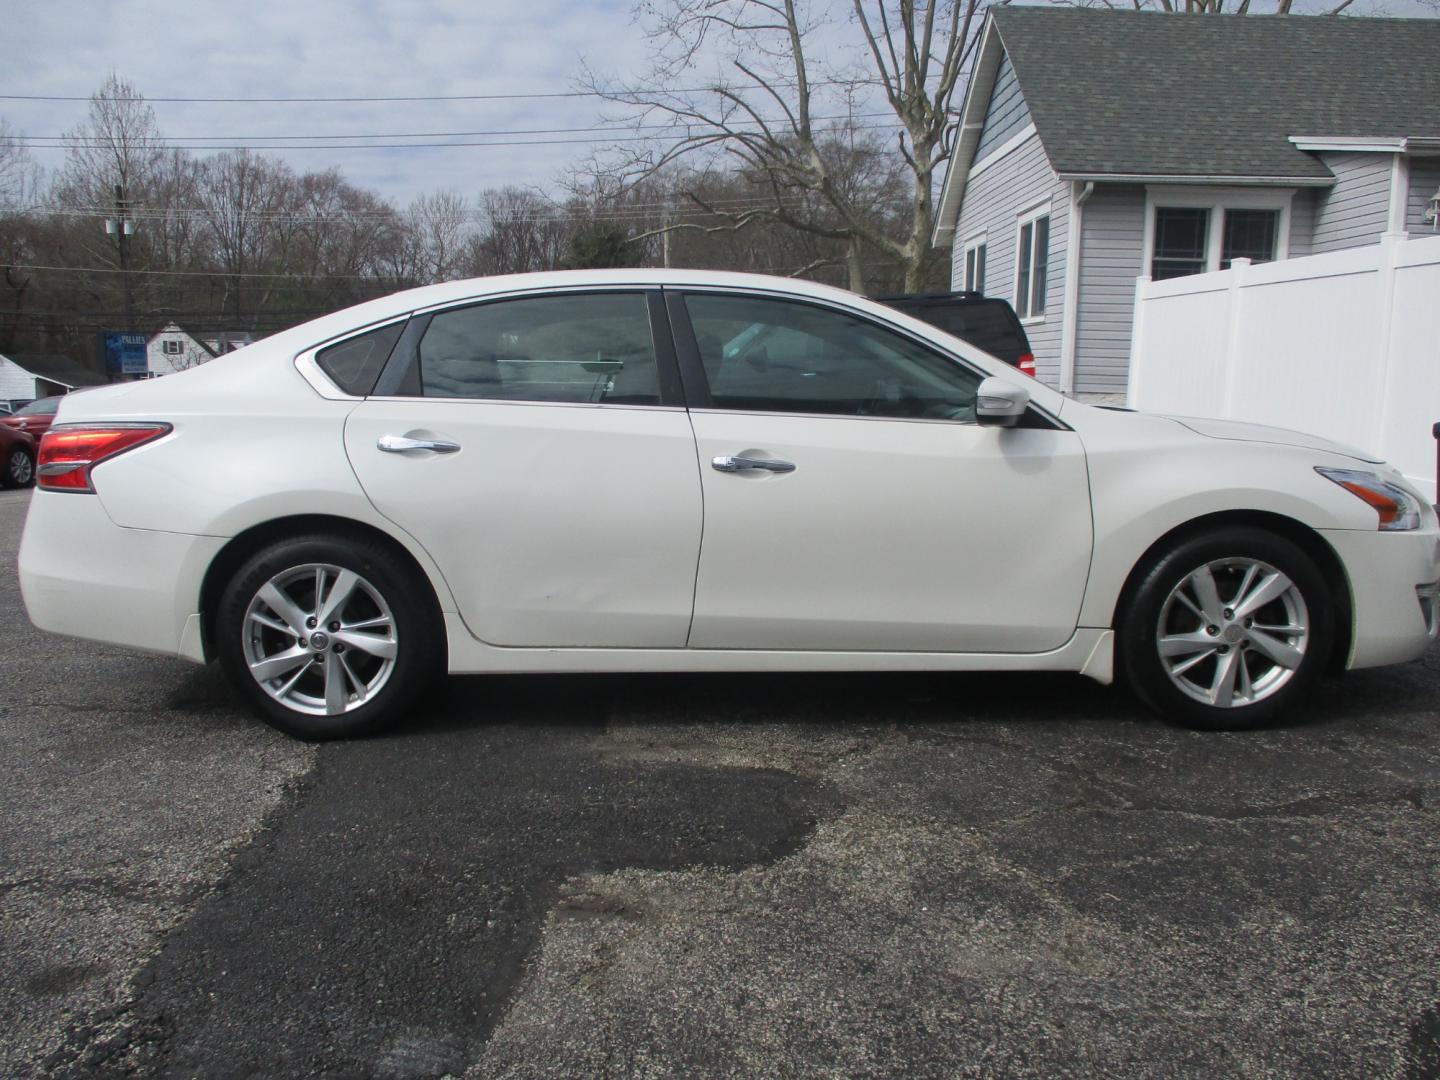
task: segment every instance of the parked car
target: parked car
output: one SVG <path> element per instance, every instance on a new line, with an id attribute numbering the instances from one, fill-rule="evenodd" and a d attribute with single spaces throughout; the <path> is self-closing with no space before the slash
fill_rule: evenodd
<path id="1" fill-rule="evenodd" d="M 0 425 L 29 432 L 37 441 L 50 427 L 63 396 L 58 395 L 33 401 L 0 420 Z"/>
<path id="2" fill-rule="evenodd" d="M 0 487 L 11 488 L 27 486 L 35 480 L 36 442 L 27 432 L 10 428 L 0 423 Z"/>
<path id="3" fill-rule="evenodd" d="M 1035 359 L 1024 328 L 1014 310 L 1007 301 L 971 291 L 957 291 L 940 293 L 898 295 L 876 298 L 882 303 L 927 322 L 1018 368 L 1021 372 L 1032 377 L 1036 375 Z"/>
<path id="4" fill-rule="evenodd" d="M 1206 728 L 1240 728 L 1270 721 L 1332 668 L 1362 668 L 1413 660 L 1436 635 L 1440 547 L 1436 514 L 1395 470 L 1359 452 L 1307 435 L 1239 424 L 1110 411 L 1075 402 L 922 321 L 841 290 L 786 279 L 697 271 L 622 270 L 537 274 L 456 282 L 403 292 L 318 319 L 182 374 L 93 390 L 67 400 L 44 442 L 18 563 L 29 616 L 45 630 L 220 663 L 271 724 L 303 737 L 345 736 L 395 722 L 439 672 L 958 670 L 1076 671 L 1106 683 L 1117 674 L 1163 715 Z"/>

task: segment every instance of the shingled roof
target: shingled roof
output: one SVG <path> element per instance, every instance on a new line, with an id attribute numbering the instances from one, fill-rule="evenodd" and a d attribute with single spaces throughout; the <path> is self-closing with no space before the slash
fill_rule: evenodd
<path id="1" fill-rule="evenodd" d="M 67 356 L 56 354 L 8 353 L 7 358 L 30 374 L 71 389 L 104 385 L 108 381 L 103 375 L 82 366 Z"/>
<path id="2" fill-rule="evenodd" d="M 1009 6 L 990 9 L 1038 132 L 1056 173 L 1063 175 L 1121 175 L 1328 179 L 1324 163 L 1289 142 L 1291 136 L 1440 137 L 1440 20 L 1295 16 L 1199 17 L 1150 12 Z"/>

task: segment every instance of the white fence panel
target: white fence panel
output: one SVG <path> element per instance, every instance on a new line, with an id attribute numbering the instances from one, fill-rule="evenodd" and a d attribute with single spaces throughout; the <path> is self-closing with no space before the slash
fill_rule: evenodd
<path id="1" fill-rule="evenodd" d="M 1436 449 L 1430 426 L 1440 419 L 1440 237 L 1412 240 L 1389 236 L 1379 245 L 1254 266 L 1240 259 L 1231 270 L 1159 282 L 1141 278 L 1137 293 L 1129 393 L 1130 406 L 1148 411 L 1251 421 L 1307 431 L 1384 455 L 1434 499 L 1436 495 Z"/>

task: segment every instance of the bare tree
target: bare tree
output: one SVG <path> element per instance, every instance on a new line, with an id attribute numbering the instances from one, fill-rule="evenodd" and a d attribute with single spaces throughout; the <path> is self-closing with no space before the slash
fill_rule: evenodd
<path id="1" fill-rule="evenodd" d="M 91 98 L 88 119 L 65 134 L 66 159 L 57 189 L 69 205 L 101 209 L 110 206 L 117 186 L 128 200 L 144 198 L 165 153 L 153 111 L 133 85 L 112 73 Z"/>
<path id="2" fill-rule="evenodd" d="M 922 287 L 933 256 L 930 247 L 937 173 L 951 153 L 946 130 L 953 94 L 975 46 L 984 0 L 853 0 L 848 44 L 855 55 L 845 68 L 822 56 L 821 38 L 837 31 L 820 6 L 801 0 L 648 0 L 638 11 L 652 46 L 652 65 L 639 88 L 592 76 L 588 87 L 625 106 L 636 125 L 668 120 L 681 135 L 667 146 L 639 154 L 619 153 L 607 166 L 627 184 L 661 172 L 680 160 L 727 161 L 750 179 L 751 204 L 729 210 L 708 206 L 692 188 L 682 193 L 728 227 L 738 229 L 757 221 L 778 224 L 843 244 L 851 289 L 864 288 L 867 247 L 901 266 L 906 289 Z M 889 229 L 876 219 L 872 186 L 857 182 L 856 163 L 885 175 L 884 161 L 897 156 L 911 181 L 904 222 Z M 878 96 L 897 131 L 894 155 L 885 150 L 884 140 L 851 122 L 854 105 Z M 696 92 L 697 73 L 710 56 L 720 58 L 720 69 Z"/>
<path id="3" fill-rule="evenodd" d="M 574 208 L 563 208 L 536 192 L 512 186 L 484 191 L 480 197 L 481 230 L 472 236 L 467 272 L 474 274 L 497 274 L 520 273 L 553 269 L 560 265 L 568 250 Z"/>

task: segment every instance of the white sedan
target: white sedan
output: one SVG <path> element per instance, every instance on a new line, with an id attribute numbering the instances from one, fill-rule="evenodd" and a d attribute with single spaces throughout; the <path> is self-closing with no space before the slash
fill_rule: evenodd
<path id="1" fill-rule="evenodd" d="M 395 294 L 304 324 L 183 374 L 96 390 L 67 400 L 43 444 L 19 561 L 22 594 L 39 628 L 221 664 L 270 723 L 304 738 L 354 735 L 400 719 L 427 682 L 449 672 L 958 670 L 1071 671 L 1108 683 L 1118 674 L 1162 715 L 1207 728 L 1242 728 L 1272 719 L 1326 671 L 1400 663 L 1420 656 L 1437 634 L 1440 551 L 1435 510 L 1390 466 L 1314 437 L 1239 424 L 1153 416 L 1078 404 L 935 328 L 845 291 L 790 280 L 705 272 L 636 270 L 540 274 L 456 282 Z"/>

